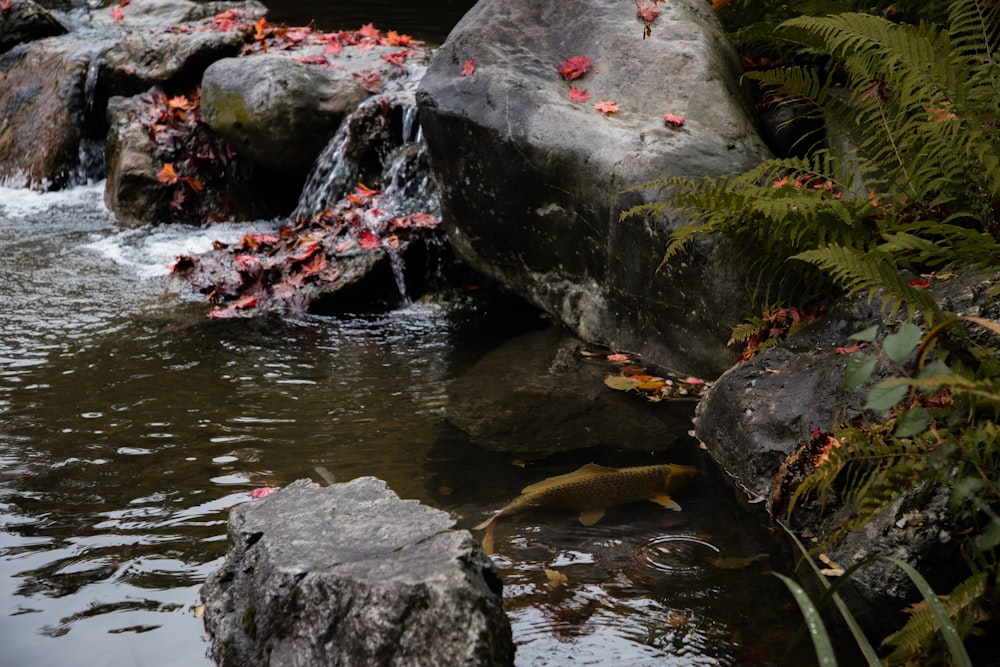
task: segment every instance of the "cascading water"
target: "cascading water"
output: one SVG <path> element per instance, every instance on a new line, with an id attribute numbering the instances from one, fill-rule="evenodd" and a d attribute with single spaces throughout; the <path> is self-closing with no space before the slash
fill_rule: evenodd
<path id="1" fill-rule="evenodd" d="M 437 216 L 440 209 L 436 190 L 430 176 L 426 148 L 418 122 L 415 91 L 425 66 L 419 66 L 398 88 L 370 98 L 356 108 L 344 121 L 317 159 L 300 196 L 293 217 L 316 215 L 344 197 L 361 181 L 370 187 L 377 187 L 384 193 L 386 206 L 393 215 L 428 213 Z"/>

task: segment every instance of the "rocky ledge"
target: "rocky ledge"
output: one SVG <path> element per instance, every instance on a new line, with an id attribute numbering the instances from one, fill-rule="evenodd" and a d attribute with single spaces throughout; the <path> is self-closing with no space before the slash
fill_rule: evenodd
<path id="1" fill-rule="evenodd" d="M 201 592 L 206 604 L 205 623 L 213 638 L 209 654 L 220 666 L 279 665 L 508 665 L 513 663 L 514 647 L 509 623 L 502 608 L 500 580 L 494 566 L 468 531 L 459 531 L 449 514 L 397 496 L 382 480 L 365 477 L 323 488 L 308 480 L 299 480 L 263 499 L 233 509 L 228 526 L 229 551 L 223 566 L 209 577 Z"/>

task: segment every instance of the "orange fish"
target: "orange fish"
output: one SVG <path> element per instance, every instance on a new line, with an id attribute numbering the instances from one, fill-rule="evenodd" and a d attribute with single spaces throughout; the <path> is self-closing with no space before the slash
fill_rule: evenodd
<path id="1" fill-rule="evenodd" d="M 621 468 L 613 468 L 590 463 L 573 472 L 548 478 L 523 488 L 522 494 L 485 521 L 476 526 L 474 530 L 486 530 L 483 540 L 483 548 L 488 553 L 493 553 L 493 536 L 495 524 L 500 518 L 520 515 L 533 509 L 542 508 L 571 509 L 581 510 L 579 521 L 584 525 L 592 525 L 601 519 L 609 507 L 644 500 L 655 502 L 669 509 L 680 511 L 680 506 L 667 494 L 670 490 L 687 484 L 701 473 L 695 467 L 667 464 Z"/>

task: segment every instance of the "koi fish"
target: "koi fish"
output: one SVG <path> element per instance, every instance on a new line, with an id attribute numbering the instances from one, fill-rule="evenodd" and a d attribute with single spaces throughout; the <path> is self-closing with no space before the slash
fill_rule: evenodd
<path id="1" fill-rule="evenodd" d="M 601 520 L 608 507 L 644 500 L 648 500 L 678 512 L 682 508 L 669 496 L 668 491 L 687 484 L 701 472 L 695 467 L 667 464 L 621 468 L 613 468 L 591 463 L 573 472 L 545 479 L 524 488 L 522 494 L 485 521 L 476 526 L 473 530 L 486 530 L 483 540 L 483 548 L 488 553 L 493 553 L 493 534 L 496 522 L 503 517 L 517 516 L 533 509 L 548 508 L 581 510 L 578 521 L 587 527 Z"/>

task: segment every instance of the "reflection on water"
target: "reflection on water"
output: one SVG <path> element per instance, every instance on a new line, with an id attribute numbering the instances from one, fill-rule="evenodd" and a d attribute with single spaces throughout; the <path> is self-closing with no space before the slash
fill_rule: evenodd
<path id="1" fill-rule="evenodd" d="M 454 512 L 463 527 L 474 525 L 534 480 L 575 469 L 594 457 L 608 466 L 661 462 L 608 448 L 517 467 L 509 457 L 480 450 L 447 423 L 448 382 L 508 335 L 504 315 L 473 306 L 455 309 L 422 302 L 389 314 L 244 322 L 208 320 L 202 301 L 184 299 L 163 268 L 175 254 L 205 246 L 214 237 L 240 234 L 237 228 L 194 229 L 181 227 L 116 230 L 100 203 L 101 185 L 45 195 L 0 189 L 0 516 L 0 594 L 7 603 L 0 625 L 5 665 L 206 665 L 202 623 L 194 615 L 200 584 L 224 557 L 227 511 L 259 486 L 282 486 L 305 476 L 322 483 L 376 474 L 399 494 Z M 780 654 L 799 621 L 762 557 L 736 569 L 719 567 L 719 557 L 753 557 L 768 549 L 721 489 L 708 483 L 680 497 L 685 511 L 676 514 L 650 503 L 610 511 L 596 526 L 582 527 L 571 513 L 540 512 L 515 525 L 505 520 L 497 527 L 497 556 L 522 665 L 573 664 L 692 665 L 781 664 Z"/>

